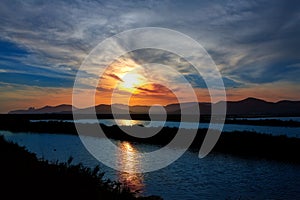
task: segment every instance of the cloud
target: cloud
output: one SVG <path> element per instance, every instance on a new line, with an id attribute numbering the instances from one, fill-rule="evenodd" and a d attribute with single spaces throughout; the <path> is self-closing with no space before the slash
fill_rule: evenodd
<path id="1" fill-rule="evenodd" d="M 298 36 L 300 32 L 299 28 L 299 3 L 292 4 L 282 1 L 241 1 L 237 2 L 227 1 L 217 1 L 211 2 L 203 1 L 186 3 L 185 1 L 176 1 L 172 2 L 166 1 L 142 1 L 138 2 L 130 1 L 86 1 L 78 0 L 71 2 L 59 1 L 34 3 L 30 1 L 13 3 L 9 1 L 2 1 L 0 11 L 1 39 L 12 42 L 25 49 L 30 53 L 22 62 L 28 65 L 40 66 L 65 71 L 71 70 L 75 73 L 81 62 L 91 49 L 103 39 L 121 31 L 142 26 L 160 26 L 181 31 L 200 41 L 212 56 L 222 73 L 226 77 L 235 77 L 241 82 L 256 82 L 252 77 L 257 77 L 258 82 L 266 77 L 266 71 L 259 68 L 264 68 L 268 71 L 278 67 L 276 62 L 283 60 L 292 60 L 298 58 L 299 46 L 300 41 Z"/>
<path id="2" fill-rule="evenodd" d="M 30 86 L 19 84 L 15 84 L 0 82 L 0 113 L 6 113 L 11 110 L 22 109 L 26 109 L 30 107 L 42 107 L 46 105 L 51 105 L 55 106 L 63 103 L 70 104 L 72 103 L 72 90 L 69 88 L 45 87 L 34 86 Z"/>
<path id="3" fill-rule="evenodd" d="M 114 90 L 111 88 L 107 88 L 99 86 L 95 89 L 97 89 L 97 91 L 102 93 L 105 92 L 110 92 L 110 93 Z"/>
<path id="4" fill-rule="evenodd" d="M 114 74 L 105 74 L 105 75 L 115 79 L 116 80 L 123 82 L 124 82 L 120 77 Z"/>
<path id="5" fill-rule="evenodd" d="M 169 1 L 120 1 L 116 0 L 106 1 L 86 1 L 82 0 L 66 1 L 17 1 L 2 0 L 0 4 L 0 71 L 1 81 L 11 84 L 24 84 L 29 86 L 46 87 L 71 87 L 78 69 L 84 59 L 97 44 L 106 38 L 125 30 L 148 26 L 170 28 L 184 33 L 198 41 L 206 49 L 213 59 L 221 72 L 226 87 L 251 91 L 248 87 L 259 84 L 263 87 L 269 84 L 277 85 L 284 82 L 285 87 L 290 88 L 300 83 L 299 73 L 300 31 L 300 3 L 276 0 L 272 1 L 261 0 L 249 1 L 244 0 L 238 1 L 222 0 L 210 1 L 195 1 L 187 2 L 183 0 Z M 203 82 L 194 79 L 195 71 L 183 60 L 169 53 L 149 50 L 142 52 L 134 52 L 130 55 L 139 64 L 146 62 L 157 62 L 174 67 L 197 87 L 203 87 Z M 180 80 L 174 73 L 164 77 L 165 73 L 160 74 L 145 70 L 144 75 L 153 80 L 159 79 L 173 85 Z M 96 78 L 98 74 L 81 71 L 81 74 L 88 78 Z M 119 74 L 111 69 L 110 74 L 115 74 L 120 78 Z M 121 66 L 131 59 L 120 61 Z M 122 68 L 124 73 L 132 69 Z M 286 98 L 295 97 L 287 94 Z"/>
<path id="6" fill-rule="evenodd" d="M 170 92 L 170 90 L 164 86 L 159 84 L 151 83 L 153 84 L 148 84 L 147 87 L 143 86 L 144 87 L 139 87 L 135 88 L 137 89 L 148 94 L 161 94 L 165 95 Z"/>

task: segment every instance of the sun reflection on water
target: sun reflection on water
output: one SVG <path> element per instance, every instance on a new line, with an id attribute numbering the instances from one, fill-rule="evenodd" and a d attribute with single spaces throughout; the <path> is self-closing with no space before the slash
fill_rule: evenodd
<path id="1" fill-rule="evenodd" d="M 141 158 L 138 154 L 138 150 L 128 142 L 121 142 L 118 144 L 120 149 L 117 155 L 118 161 L 117 159 L 117 164 L 121 167 L 122 171 L 118 172 L 118 178 L 120 182 L 126 184 L 134 193 L 134 191 L 138 191 L 142 192 L 145 186 L 143 182 L 144 181 L 143 174 L 137 173 L 141 168 Z"/>
<path id="2" fill-rule="evenodd" d="M 119 119 L 115 119 L 115 123 L 116 121 L 117 125 L 122 126 L 130 126 L 141 125 L 145 125 L 139 120 L 135 120 Z"/>

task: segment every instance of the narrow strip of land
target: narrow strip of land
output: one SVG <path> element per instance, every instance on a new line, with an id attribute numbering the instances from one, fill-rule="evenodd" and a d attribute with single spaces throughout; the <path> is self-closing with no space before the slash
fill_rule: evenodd
<path id="1" fill-rule="evenodd" d="M 300 138 L 289 138 L 285 136 L 274 136 L 265 134 L 261 134 L 253 132 L 236 132 L 223 132 L 219 140 L 213 150 L 214 152 L 239 156 L 246 158 L 267 159 L 296 163 L 300 163 L 300 158 L 298 154 L 300 151 Z M 0 124 L 0 130 L 8 130 L 16 133 L 21 132 L 68 134 L 77 135 L 77 131 L 74 123 L 72 122 L 49 121 L 39 122 L 31 122 L 28 120 L 20 119 L 18 120 L 7 120 L 3 123 Z M 166 145 L 174 138 L 179 128 L 172 128 L 164 127 L 155 135 L 149 138 L 136 138 L 125 133 L 117 126 L 108 126 L 101 124 L 101 126 L 107 137 L 116 140 L 129 141 L 148 144 L 161 145 Z M 192 150 L 199 150 L 208 129 L 198 129 L 196 137 L 190 148 Z M 86 126 L 86 130 L 96 129 L 99 124 L 82 124 L 82 126 Z M 191 130 L 187 129 L 183 129 L 182 131 L 189 135 Z M 148 131 L 156 131 L 158 128 L 147 128 Z M 137 126 L 131 127 L 123 127 L 125 128 L 134 130 Z M 87 135 L 98 137 L 98 135 L 92 135 L 88 132 L 84 133 Z"/>

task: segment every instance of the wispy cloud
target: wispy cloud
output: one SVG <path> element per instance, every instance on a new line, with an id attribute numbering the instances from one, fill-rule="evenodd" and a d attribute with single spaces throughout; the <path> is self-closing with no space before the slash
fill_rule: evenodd
<path id="1" fill-rule="evenodd" d="M 268 89 L 273 85 L 277 95 L 282 94 L 282 98 L 290 98 L 290 95 L 284 96 L 283 91 L 275 88 L 282 83 L 287 87 L 292 88 L 300 83 L 299 75 L 300 29 L 300 3 L 276 0 L 272 1 L 261 0 L 251 1 L 244 0 L 240 1 L 195 1 L 187 2 L 183 0 L 169 1 L 120 1 L 116 0 L 108 1 L 86 1 L 82 0 L 68 1 L 16 1 L 2 0 L 0 4 L 0 71 L 1 81 L 11 84 L 24 84 L 30 87 L 71 87 L 77 71 L 84 59 L 95 46 L 104 39 L 117 33 L 133 28 L 148 26 L 155 26 L 173 29 L 184 33 L 199 41 L 212 57 L 222 74 L 226 87 L 252 92 L 247 88 L 257 84 Z M 174 67 L 197 87 L 203 87 L 203 81 L 194 79 L 195 72 L 186 62 L 171 54 L 164 52 L 150 50 L 142 52 L 132 52 L 128 59 L 121 60 L 119 67 L 132 60 L 139 64 L 146 62 L 157 62 Z M 144 75 L 151 80 L 159 79 L 168 81 L 171 86 L 178 80 L 176 74 L 171 74 L 167 77 L 145 70 Z M 83 72 L 86 77 L 96 77 L 95 73 Z M 122 78 L 116 71 L 112 70 L 108 72 Z M 131 70 L 123 67 L 124 72 Z"/>
<path id="2" fill-rule="evenodd" d="M 115 79 L 116 80 L 123 82 L 123 80 L 118 76 L 114 74 L 105 74 L 105 75 Z"/>
<path id="3" fill-rule="evenodd" d="M 168 95 L 166 94 L 170 92 L 170 90 L 169 89 L 162 85 L 153 83 L 149 85 L 148 84 L 146 88 L 145 86 L 143 87 L 137 87 L 136 89 L 140 90 L 141 91 L 146 93 L 147 94 L 157 94 Z"/>
<path id="4" fill-rule="evenodd" d="M 280 73 L 284 73 L 285 65 L 280 66 L 276 65 L 280 60 L 290 61 L 298 59 L 299 46 L 299 5 L 287 3 L 283 1 L 255 1 L 251 2 L 245 1 L 234 2 L 228 1 L 204 2 L 206 1 L 188 3 L 184 1 L 165 2 L 157 1 L 142 1 L 138 2 L 128 1 L 89 1 L 89 2 L 78 0 L 71 3 L 60 1 L 35 3 L 30 1 L 18 1 L 14 3 L 2 0 L 0 13 L 1 25 L 1 38 L 13 42 L 26 49 L 31 54 L 22 61 L 28 65 L 36 65 L 63 70 L 78 69 L 82 60 L 95 45 L 106 37 L 127 29 L 144 26 L 161 26 L 181 31 L 199 40 L 210 53 L 220 68 L 224 76 L 233 76 L 243 82 L 255 82 L 252 77 L 257 77 L 257 81 L 266 80 L 265 71 L 259 68 L 264 68 L 268 71 L 279 68 Z M 243 75 L 238 77 L 239 73 Z"/>

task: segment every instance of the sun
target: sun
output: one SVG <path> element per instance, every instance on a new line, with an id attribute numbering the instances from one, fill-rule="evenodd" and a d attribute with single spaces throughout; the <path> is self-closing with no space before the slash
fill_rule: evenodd
<path id="1" fill-rule="evenodd" d="M 137 74 L 128 74 L 126 75 L 122 78 L 123 82 L 123 87 L 131 89 L 129 88 L 133 88 L 136 87 L 139 83 L 140 82 L 139 77 Z"/>
<path id="2" fill-rule="evenodd" d="M 120 89 L 121 89 L 132 92 L 136 91 L 136 88 L 144 82 L 142 77 L 141 76 L 141 75 L 134 73 L 127 73 L 129 74 L 125 74 L 122 78 L 123 81 L 120 84 Z"/>

